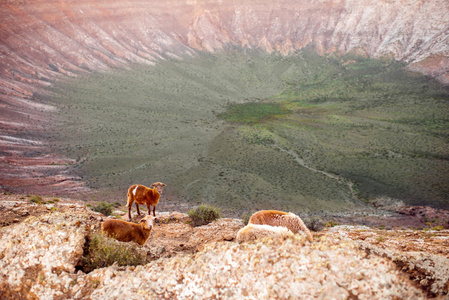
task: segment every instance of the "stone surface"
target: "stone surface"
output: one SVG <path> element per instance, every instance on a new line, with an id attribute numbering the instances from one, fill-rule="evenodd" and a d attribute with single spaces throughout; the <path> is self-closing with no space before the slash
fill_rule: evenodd
<path id="1" fill-rule="evenodd" d="M 67 199 L 59 211 L 53 210 L 43 213 L 35 207 L 46 207 L 45 203 L 36 206 L 17 196 L 1 196 L 0 201 L 4 208 L 0 212 L 0 218 L 9 211 L 18 211 L 12 203 L 20 204 L 21 211 L 29 212 L 29 216 L 25 220 L 0 228 L 0 299 L 129 299 L 206 299 L 215 298 L 238 299 L 286 299 L 290 298 L 321 299 L 332 297 L 336 299 L 427 299 L 432 298 L 447 299 L 449 290 L 449 230 L 383 230 L 357 225 L 341 225 L 313 233 L 315 242 L 309 243 L 302 237 L 275 240 L 267 239 L 249 243 L 237 243 L 232 239 L 243 224 L 242 220 L 230 219 L 220 219 L 207 225 L 193 228 L 185 214 L 175 212 L 158 214 L 160 225 L 155 227 L 149 241 L 139 249 L 147 252 L 149 263 L 135 267 L 114 265 L 85 274 L 77 269 L 83 254 L 85 242 L 90 232 L 99 230 L 101 219 L 98 214 L 90 210 L 81 202 Z"/>

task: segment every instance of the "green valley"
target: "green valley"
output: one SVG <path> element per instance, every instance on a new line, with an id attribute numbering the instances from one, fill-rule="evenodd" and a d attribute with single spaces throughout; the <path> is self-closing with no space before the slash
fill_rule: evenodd
<path id="1" fill-rule="evenodd" d="M 353 55 L 341 56 L 319 56 L 309 49 L 287 57 L 256 52 L 233 52 L 217 54 L 202 54 L 177 60 L 166 59 L 152 66 L 132 65 L 128 70 L 119 69 L 112 72 L 94 73 L 60 81 L 52 87 L 51 103 L 58 107 L 58 130 L 51 133 L 51 140 L 58 151 L 78 160 L 72 171 L 82 176 L 100 197 L 113 201 L 123 201 L 128 187 L 135 183 L 148 185 L 158 180 L 166 183 L 165 201 L 194 204 L 206 203 L 221 207 L 225 213 L 241 216 L 243 212 L 269 208 L 297 212 L 345 212 L 364 207 L 377 198 L 389 198 L 401 200 L 408 204 L 446 207 L 449 203 L 449 96 L 447 88 L 424 76 L 407 71 L 403 64 L 386 59 L 376 60 Z"/>

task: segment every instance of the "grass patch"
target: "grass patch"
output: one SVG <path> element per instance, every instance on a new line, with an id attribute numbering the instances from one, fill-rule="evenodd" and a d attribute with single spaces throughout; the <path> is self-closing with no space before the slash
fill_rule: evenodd
<path id="1" fill-rule="evenodd" d="M 117 208 L 123 205 L 119 202 L 114 202 L 113 205 L 116 209 Z"/>
<path id="2" fill-rule="evenodd" d="M 193 208 L 188 212 L 188 216 L 192 219 L 191 225 L 194 226 L 199 226 L 206 225 L 221 217 L 220 210 L 221 209 L 205 204 L 200 204 L 197 208 Z"/>
<path id="3" fill-rule="evenodd" d="M 253 102 L 249 103 L 237 104 L 232 104 L 227 107 L 227 111 L 218 116 L 230 122 L 234 122 L 246 124 L 255 124 L 263 122 L 272 120 L 282 115 L 285 115 L 289 113 L 289 111 L 281 106 L 281 104 L 275 103 L 266 103 Z"/>
<path id="4" fill-rule="evenodd" d="M 100 232 L 94 232 L 89 237 L 85 254 L 82 259 L 82 268 L 85 273 L 91 272 L 92 270 L 109 266 L 116 262 L 120 266 L 131 266 L 142 265 L 146 263 L 146 253 L 137 246 L 137 244 L 131 243 L 121 243 L 114 239 L 103 236 Z"/>

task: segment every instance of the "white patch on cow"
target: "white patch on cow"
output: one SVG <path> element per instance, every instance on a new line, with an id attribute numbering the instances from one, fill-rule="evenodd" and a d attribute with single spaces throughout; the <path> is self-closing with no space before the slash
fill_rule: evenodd
<path id="1" fill-rule="evenodd" d="M 133 191 L 133 195 L 136 196 L 136 192 L 138 188 L 138 187 L 137 185 Z"/>

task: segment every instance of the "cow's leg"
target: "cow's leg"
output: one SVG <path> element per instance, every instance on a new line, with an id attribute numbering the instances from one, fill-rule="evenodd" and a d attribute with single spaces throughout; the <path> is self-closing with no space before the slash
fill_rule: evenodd
<path id="1" fill-rule="evenodd" d="M 136 205 L 137 213 L 140 217 L 141 215 L 138 203 L 136 201 Z"/>

